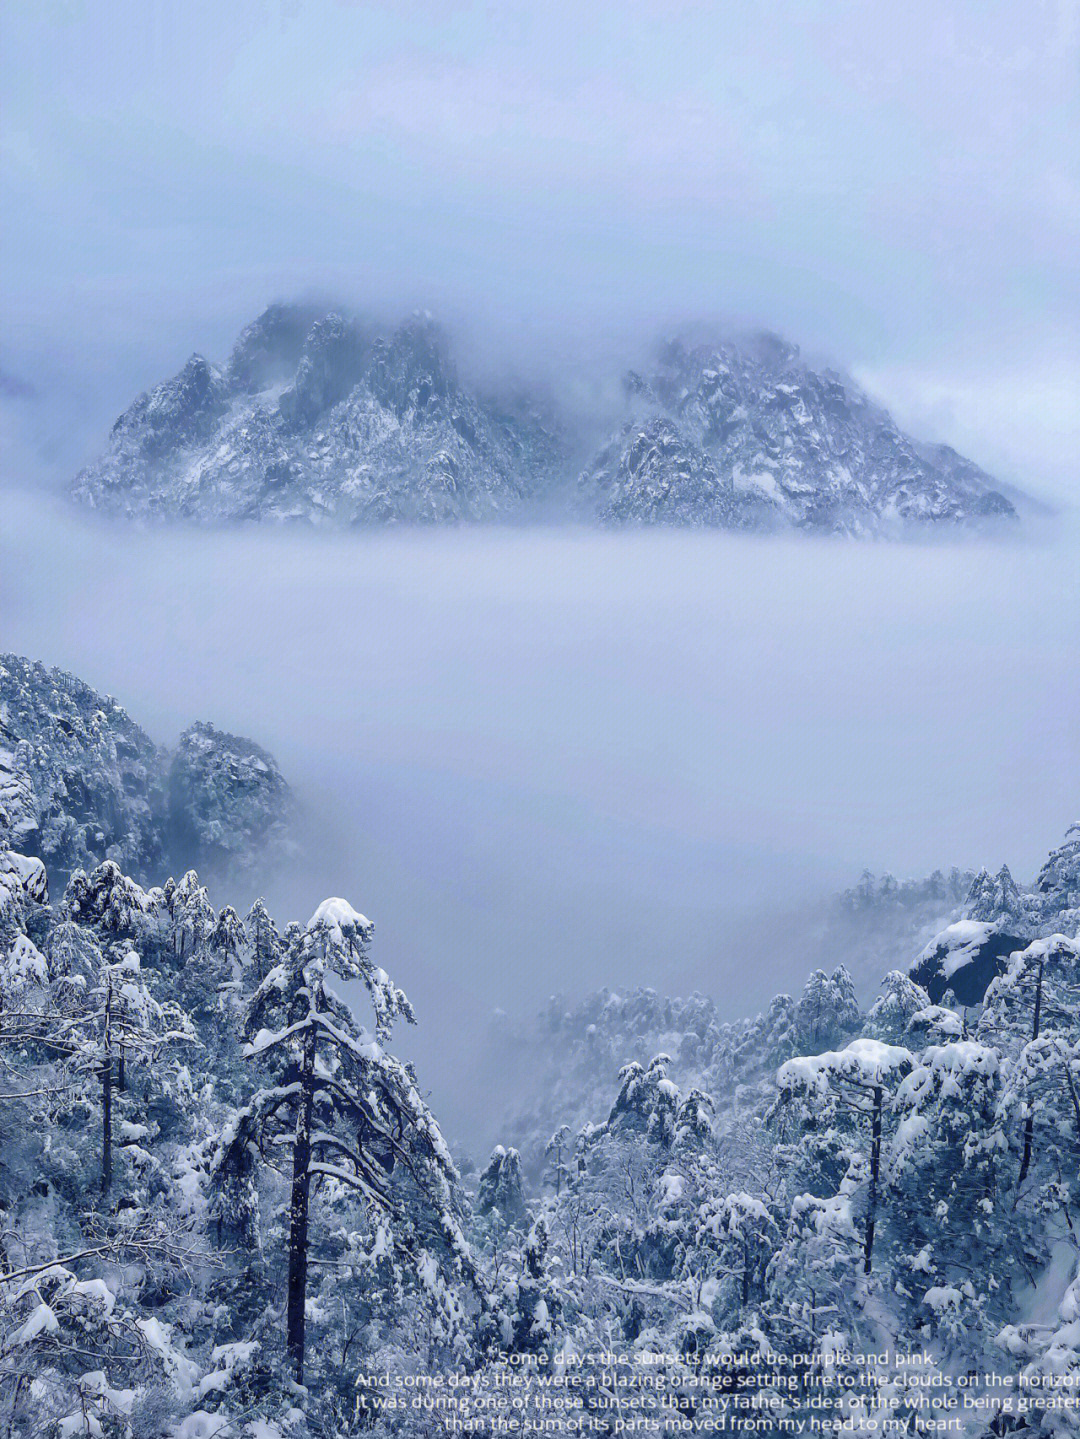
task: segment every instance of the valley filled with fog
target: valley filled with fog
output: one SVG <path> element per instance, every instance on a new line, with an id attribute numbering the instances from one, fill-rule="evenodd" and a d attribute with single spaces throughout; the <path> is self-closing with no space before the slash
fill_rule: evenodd
<path id="1" fill-rule="evenodd" d="M 342 894 L 378 923 L 375 955 L 407 989 L 420 1019 L 408 1041 L 451 1124 L 470 1118 L 468 1059 L 495 1008 L 528 1015 L 554 993 L 648 984 L 667 994 L 704 990 L 736 1019 L 805 978 L 809 949 L 797 915 L 868 868 L 918 877 L 939 866 L 1000 866 L 1028 879 L 1075 814 L 1068 784 L 1078 762 L 1076 528 L 1059 524 L 1057 539 L 885 545 L 663 531 L 607 534 L 573 529 L 398 530 L 330 536 L 309 531 L 144 529 L 104 524 L 40 496 L 8 494 L 0 565 L 4 647 L 67 669 L 116 698 L 160 744 L 197 718 L 252 738 L 273 752 L 304 807 L 301 853 L 265 894 L 277 916 L 304 920 L 326 894 Z"/>

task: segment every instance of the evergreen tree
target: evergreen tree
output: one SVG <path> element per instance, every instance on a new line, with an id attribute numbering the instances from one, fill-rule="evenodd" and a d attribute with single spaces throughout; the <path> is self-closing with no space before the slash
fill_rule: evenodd
<path id="1" fill-rule="evenodd" d="M 455 1167 L 436 1123 L 420 1096 L 410 1070 L 383 1048 L 396 1019 L 414 1020 L 406 997 L 367 955 L 374 926 L 341 899 L 322 903 L 305 930 L 293 935 L 287 951 L 254 992 L 249 1008 L 247 1056 L 272 1072 L 276 1083 L 259 1091 L 238 1119 L 235 1142 L 223 1150 L 222 1163 L 239 1145 L 288 1143 L 292 1151 L 285 1345 L 298 1383 L 303 1383 L 312 1194 L 319 1186 L 338 1185 L 386 1220 L 393 1243 L 424 1264 L 440 1257 L 449 1270 L 474 1275 L 473 1262 L 460 1226 Z M 375 1013 L 374 1033 L 364 1032 L 330 986 L 333 976 L 362 983 Z"/>
<path id="2" fill-rule="evenodd" d="M 255 984 L 260 983 L 272 967 L 277 963 L 281 953 L 281 938 L 273 920 L 267 911 L 262 898 L 256 898 L 244 922 L 245 933 L 249 947 L 249 961 L 254 973 Z"/>
<path id="3" fill-rule="evenodd" d="M 871 1273 L 878 1211 L 882 1196 L 882 1159 L 885 1119 L 892 1108 L 897 1085 L 912 1067 L 913 1057 L 907 1049 L 868 1039 L 855 1039 L 843 1050 L 789 1060 L 776 1075 L 782 1103 L 797 1105 L 804 1123 L 821 1124 L 821 1113 L 814 1110 L 820 1105 L 829 1117 L 841 1110 L 860 1130 L 868 1131 L 869 1149 L 866 1159 L 866 1184 L 863 1259 L 864 1273 Z"/>

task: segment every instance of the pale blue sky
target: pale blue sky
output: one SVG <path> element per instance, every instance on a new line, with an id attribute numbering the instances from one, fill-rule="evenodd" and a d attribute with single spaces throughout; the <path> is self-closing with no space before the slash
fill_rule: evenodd
<path id="1" fill-rule="evenodd" d="M 907 422 L 963 448 L 1006 478 L 1067 493 L 1075 483 L 1078 362 L 1078 6 L 1071 1 L 913 0 L 890 6 L 843 0 L 575 3 L 316 3 L 12 0 L 4 17 L 3 368 L 38 387 L 39 401 L 8 400 L 7 463 L 23 465 L 42 438 L 54 471 L 77 462 L 136 391 L 176 368 L 194 348 L 219 357 L 239 327 L 268 300 L 316 288 L 375 306 L 420 302 L 549 358 L 687 314 L 721 314 L 770 326 L 856 370 Z"/>

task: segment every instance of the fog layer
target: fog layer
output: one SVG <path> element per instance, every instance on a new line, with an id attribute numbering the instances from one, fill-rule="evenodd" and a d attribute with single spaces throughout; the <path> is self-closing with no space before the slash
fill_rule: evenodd
<path id="1" fill-rule="evenodd" d="M 1078 811 L 1078 589 L 1075 545 L 892 546 L 749 539 L 715 534 L 455 531 L 329 536 L 262 530 L 234 534 L 110 529 L 42 501 L 8 497 L 0 562 L 0 645 L 69 669 L 115 697 L 162 743 L 196 717 L 253 737 L 273 751 L 307 807 L 303 856 L 268 892 L 279 918 L 305 918 L 325 894 L 342 893 L 378 923 L 377 956 L 407 990 L 419 1010 L 423 1073 L 453 1117 L 472 1103 L 460 1079 L 465 1052 L 493 1007 L 532 1008 L 553 991 L 647 983 L 674 991 L 701 987 L 743 1014 L 801 978 L 804 947 L 776 918 L 867 867 L 910 875 L 948 864 L 1008 864 L 1029 876 Z"/>

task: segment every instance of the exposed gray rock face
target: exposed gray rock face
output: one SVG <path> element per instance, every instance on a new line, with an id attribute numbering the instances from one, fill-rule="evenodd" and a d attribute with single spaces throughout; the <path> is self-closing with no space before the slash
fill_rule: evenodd
<path id="1" fill-rule="evenodd" d="M 138 399 L 114 426 L 105 456 L 76 478 L 74 496 L 95 508 L 114 513 L 214 521 L 265 519 L 334 523 L 436 522 L 510 518 L 551 478 L 562 453 L 553 423 L 536 405 L 509 397 L 494 401 L 469 391 L 458 379 L 443 334 L 428 317 L 415 316 L 386 338 L 355 318 L 274 305 L 243 332 L 226 366 L 217 369 L 195 355 L 177 376 Z"/>
<path id="2" fill-rule="evenodd" d="M 168 870 L 178 874 L 193 867 L 213 882 L 224 883 L 246 876 L 254 865 L 271 867 L 289 852 L 289 828 L 294 815 L 293 797 L 272 756 L 251 742 L 198 723 L 185 732 L 174 755 L 156 745 L 118 704 L 67 673 L 11 655 L 0 655 L 0 842 L 20 854 L 41 857 L 59 889 L 71 872 L 112 860 L 137 879 L 158 883 Z"/>
<path id="3" fill-rule="evenodd" d="M 878 535 L 910 527 L 971 525 L 1015 519 L 1014 507 L 982 470 L 947 447 L 920 444 L 902 433 L 888 414 L 837 373 L 810 368 L 794 347 L 769 334 L 718 344 L 665 343 L 648 373 L 629 372 L 625 380 L 625 418 L 605 444 L 598 422 L 565 423 L 529 395 L 486 396 L 458 378 L 443 332 L 426 316 L 414 316 L 387 336 L 357 318 L 303 306 L 274 305 L 244 330 L 227 362 L 220 368 L 195 355 L 177 376 L 139 398 L 115 424 L 104 456 L 75 479 L 75 498 L 105 512 L 207 521 L 286 520 L 336 525 L 507 520 L 567 512 L 591 522 Z M 573 486 L 570 433 L 575 453 L 595 456 Z"/>
<path id="4" fill-rule="evenodd" d="M 652 523 L 870 534 L 935 523 L 963 524 L 1016 517 L 1013 507 L 984 472 L 949 448 L 922 446 L 903 434 L 888 414 L 833 371 L 816 372 L 802 361 L 797 349 L 768 334 L 733 344 L 689 346 L 677 341 L 664 346 L 650 375 L 631 373 L 625 381 L 629 419 L 579 479 L 583 505 L 604 524 Z"/>
<path id="5" fill-rule="evenodd" d="M 710 455 L 690 441 L 673 420 L 663 415 L 648 419 L 641 425 L 628 425 L 597 458 L 580 483 L 597 518 L 608 524 L 655 524 L 712 526 L 730 529 L 762 529 L 776 527 L 775 507 L 763 494 L 737 487 L 724 477 Z"/>
<path id="6" fill-rule="evenodd" d="M 1006 970 L 1009 956 L 1025 947 L 1027 941 L 1024 937 L 1005 928 L 1001 922 L 960 921 L 948 927 L 927 946 L 910 972 L 911 978 L 926 990 L 933 1004 L 940 1004 L 950 991 L 960 1005 L 975 1006 L 981 1003 L 990 983 Z"/>

